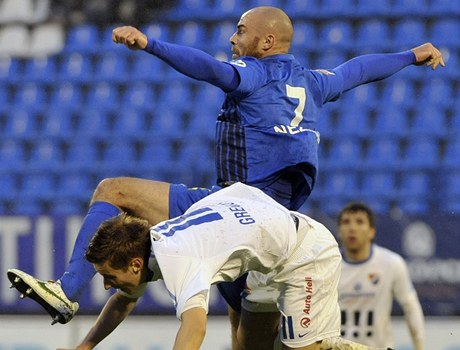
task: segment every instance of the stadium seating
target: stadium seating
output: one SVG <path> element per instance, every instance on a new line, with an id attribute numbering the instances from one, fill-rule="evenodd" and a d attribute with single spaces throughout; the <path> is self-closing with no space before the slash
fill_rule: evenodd
<path id="1" fill-rule="evenodd" d="M 64 46 L 62 31 L 44 21 L 46 9 L 29 10 L 32 0 L 0 0 L 0 165 L 0 211 L 37 214 L 47 212 L 58 214 L 81 213 L 99 179 L 113 175 L 131 175 L 208 186 L 214 182 L 213 145 L 215 122 L 225 94 L 210 84 L 196 82 L 176 72 L 160 60 L 146 53 L 132 51 L 111 41 L 111 33 L 116 24 L 101 26 L 95 23 L 68 24 Z M 164 11 L 154 22 L 141 24 L 140 28 L 150 37 L 200 48 L 223 60 L 231 58 L 230 36 L 235 32 L 238 18 L 249 8 L 262 5 L 280 6 L 292 17 L 295 30 L 292 51 L 301 63 L 311 68 L 333 68 L 358 54 L 402 50 L 430 41 L 442 49 L 448 67 L 432 72 L 420 67 L 408 67 L 389 79 L 357 88 L 345 93 L 337 103 L 327 104 L 320 113 L 317 128 L 321 133 L 319 181 L 308 204 L 310 209 L 333 214 L 349 199 L 364 199 L 380 214 L 397 207 L 407 214 L 418 214 L 436 210 L 460 212 L 460 196 L 457 192 L 460 164 L 460 103 L 459 72 L 455 69 L 460 63 L 460 1 L 433 0 L 248 0 L 179 0 L 174 8 Z M 53 40 L 42 42 L 45 35 L 55 35 Z M 433 174 L 439 168 L 443 176 Z M 34 199 L 27 200 L 28 190 Z"/>

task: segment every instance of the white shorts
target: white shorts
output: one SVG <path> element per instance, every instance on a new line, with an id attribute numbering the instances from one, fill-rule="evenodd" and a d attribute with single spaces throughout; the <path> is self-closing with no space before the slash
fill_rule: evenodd
<path id="1" fill-rule="evenodd" d="M 242 302 L 242 307 L 248 311 L 257 312 L 271 312 L 279 310 L 281 314 L 280 337 L 282 342 L 288 346 L 294 348 L 308 345 L 326 338 L 340 335 L 340 311 L 338 303 L 338 287 L 341 265 L 341 257 L 336 240 L 327 228 L 321 224 L 305 216 L 297 214 L 299 218 L 298 243 L 287 263 L 280 268 L 266 274 L 250 271 L 247 280 L 247 294 Z"/>

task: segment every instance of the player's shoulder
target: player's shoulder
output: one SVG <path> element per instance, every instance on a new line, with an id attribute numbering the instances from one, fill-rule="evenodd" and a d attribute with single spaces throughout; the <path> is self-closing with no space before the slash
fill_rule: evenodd
<path id="1" fill-rule="evenodd" d="M 380 259 L 378 260 L 383 260 L 388 264 L 398 264 L 398 265 L 402 263 L 404 264 L 404 260 L 402 256 L 396 252 L 393 251 L 385 247 L 380 246 L 376 244 L 373 244 L 373 251 L 375 258 Z"/>

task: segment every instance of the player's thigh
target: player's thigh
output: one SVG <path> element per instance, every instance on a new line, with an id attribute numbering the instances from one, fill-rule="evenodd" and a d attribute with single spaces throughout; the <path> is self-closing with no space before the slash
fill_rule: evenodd
<path id="1" fill-rule="evenodd" d="M 280 316 L 280 312 L 252 312 L 242 308 L 238 330 L 238 342 L 242 345 L 243 349 L 259 350 L 273 349 L 273 345 L 278 334 Z"/>
<path id="2" fill-rule="evenodd" d="M 169 219 L 169 196 L 170 184 L 165 182 L 129 177 L 106 178 L 98 185 L 95 191 L 91 202 L 104 201 L 114 204 L 122 210 L 127 212 L 133 215 L 141 217 L 153 224 Z"/>

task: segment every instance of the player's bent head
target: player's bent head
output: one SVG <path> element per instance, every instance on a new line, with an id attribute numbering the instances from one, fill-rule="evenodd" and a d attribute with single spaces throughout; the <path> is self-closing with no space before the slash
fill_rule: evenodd
<path id="1" fill-rule="evenodd" d="M 91 263 L 101 265 L 108 262 L 113 269 L 124 269 L 128 267 L 131 260 L 136 257 L 142 257 L 147 261 L 150 254 L 151 245 L 149 231 L 151 226 L 146 220 L 131 216 L 126 213 L 122 213 L 117 216 L 110 219 L 101 224 L 94 235 L 89 244 L 85 254 L 86 259 Z"/>

